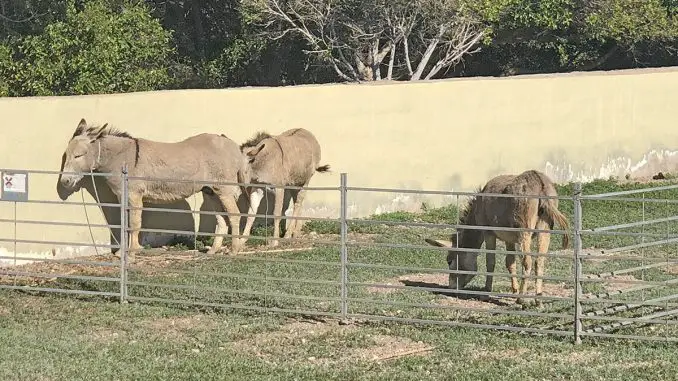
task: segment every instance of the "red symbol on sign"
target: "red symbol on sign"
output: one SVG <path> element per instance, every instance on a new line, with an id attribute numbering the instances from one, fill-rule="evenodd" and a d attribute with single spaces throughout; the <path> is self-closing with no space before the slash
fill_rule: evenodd
<path id="1" fill-rule="evenodd" d="M 12 187 L 12 182 L 13 178 L 11 177 L 5 177 L 5 187 L 10 188 Z"/>

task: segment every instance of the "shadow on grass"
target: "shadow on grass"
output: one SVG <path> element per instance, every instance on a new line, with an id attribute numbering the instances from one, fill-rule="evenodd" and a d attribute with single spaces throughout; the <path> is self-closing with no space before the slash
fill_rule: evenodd
<path id="1" fill-rule="evenodd" d="M 453 290 L 447 291 L 428 291 L 428 293 L 435 295 L 440 295 L 448 297 L 456 298 L 460 300 L 479 301 L 494 304 L 498 306 L 509 306 L 511 304 L 489 295 L 476 295 L 463 293 Z M 424 288 L 441 288 L 441 285 L 437 283 L 418 281 L 403 280 L 401 281 L 405 286 Z M 485 290 L 478 287 L 471 287 L 464 289 L 467 291 L 477 291 L 481 292 Z"/>

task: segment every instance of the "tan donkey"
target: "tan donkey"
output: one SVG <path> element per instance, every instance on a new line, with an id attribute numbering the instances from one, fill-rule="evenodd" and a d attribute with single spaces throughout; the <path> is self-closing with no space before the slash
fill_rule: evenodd
<path id="1" fill-rule="evenodd" d="M 482 196 L 474 196 L 460 214 L 460 225 L 504 227 L 545 230 L 553 229 L 555 222 L 565 230 L 569 227 L 567 219 L 558 209 L 558 199 L 518 198 Z M 453 234 L 451 241 L 425 239 L 430 245 L 443 247 L 479 249 L 484 241 L 486 250 L 496 250 L 496 239 L 504 241 L 508 251 L 515 251 L 517 247 L 522 253 L 530 253 L 532 238 L 536 235 L 538 244 L 538 253 L 543 254 L 548 252 L 550 241 L 550 232 L 532 232 L 489 230 L 474 230 L 469 228 L 457 230 L 457 234 Z M 484 193 L 547 196 L 557 196 L 556 190 L 551 180 L 543 173 L 533 170 L 529 170 L 517 175 L 502 175 L 492 178 L 479 192 Z M 477 271 L 477 252 L 449 251 L 447 258 L 449 270 Z M 506 254 L 506 266 L 511 275 L 511 286 L 513 294 L 527 295 L 527 280 L 523 277 L 519 286 L 517 278 L 516 254 Z M 460 289 L 464 287 L 474 278 L 475 274 L 449 274 L 449 288 Z M 525 254 L 522 261 L 523 275 L 529 277 L 532 273 L 532 255 Z M 536 260 L 536 276 L 544 276 L 546 256 L 538 256 Z M 487 252 L 487 273 L 493 273 L 495 266 L 495 253 Z M 535 295 L 543 295 L 543 279 L 535 279 Z M 486 275 L 485 291 L 492 292 L 493 275 Z M 563 236 L 563 249 L 569 246 L 568 235 Z M 518 296 L 517 303 L 528 304 Z M 536 304 L 541 307 L 541 300 L 537 299 Z"/>
<path id="2" fill-rule="evenodd" d="M 235 142 L 223 135 L 202 133 L 174 143 L 159 142 L 133 137 L 128 134 L 108 127 L 107 123 L 100 127 L 90 127 L 83 118 L 78 125 L 65 150 L 61 172 L 76 172 L 77 174 L 60 174 L 57 186 L 76 191 L 85 173 L 94 172 L 121 174 L 123 166 L 127 164 L 129 177 L 146 177 L 153 178 L 237 183 L 249 181 L 247 160 Z M 207 186 L 186 182 L 129 180 L 128 194 L 129 208 L 143 208 L 143 202 L 160 204 L 176 202 L 201 191 L 208 197 L 214 197 L 227 213 L 240 213 L 236 202 L 242 190 L 238 185 L 223 185 Z M 130 240 L 130 252 L 141 250 L 139 239 L 142 210 L 131 209 L 129 214 Z M 224 216 L 216 215 L 217 223 L 214 242 L 208 253 L 215 253 L 222 247 L 223 237 L 228 231 Z M 122 195 L 121 176 L 106 177 L 106 182 L 119 201 Z M 232 234 L 238 235 L 240 217 L 233 215 L 228 217 Z M 231 252 L 238 253 L 244 241 L 233 238 Z"/>
<path id="3" fill-rule="evenodd" d="M 273 136 L 265 132 L 260 132 L 254 137 L 241 145 L 241 150 L 249 159 L 251 178 L 252 183 L 268 184 L 276 186 L 289 186 L 306 187 L 316 171 L 321 173 L 329 171 L 329 165 L 318 166 L 322 155 L 319 143 L 311 132 L 302 128 L 295 128 L 283 132 L 277 136 Z M 274 214 L 274 233 L 270 246 L 278 246 L 280 220 L 282 217 L 282 211 L 285 189 L 281 188 L 275 188 Z M 292 217 L 299 217 L 305 194 L 305 189 L 291 190 L 294 205 Z M 250 205 L 249 214 L 255 214 L 264 196 L 264 189 L 258 188 L 250 193 Z M 302 223 L 295 219 L 286 219 L 286 232 L 284 238 L 289 238 L 297 235 L 301 229 Z M 249 232 L 256 217 L 248 216 L 244 230 Z"/>

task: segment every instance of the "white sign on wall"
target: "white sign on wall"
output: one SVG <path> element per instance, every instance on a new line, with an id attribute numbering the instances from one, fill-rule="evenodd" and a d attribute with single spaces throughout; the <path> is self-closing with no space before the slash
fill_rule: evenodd
<path id="1" fill-rule="evenodd" d="M 27 177 L 25 174 L 6 174 L 2 176 L 3 182 L 3 192 L 26 193 L 26 189 Z"/>
<path id="2" fill-rule="evenodd" d="M 15 173 L 3 172 L 0 177 L 0 181 L 2 181 L 0 197 L 2 200 L 11 201 L 27 201 L 28 197 L 28 173 L 25 172 L 21 173 Z"/>

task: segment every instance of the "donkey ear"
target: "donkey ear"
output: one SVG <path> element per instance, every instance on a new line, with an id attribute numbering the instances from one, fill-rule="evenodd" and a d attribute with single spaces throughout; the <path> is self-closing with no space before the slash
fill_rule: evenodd
<path id="1" fill-rule="evenodd" d="M 92 129 L 89 134 L 89 136 L 92 140 L 93 141 L 98 139 L 102 136 L 108 125 L 108 123 L 105 123 L 105 124 L 97 129 Z"/>
<path id="2" fill-rule="evenodd" d="M 256 156 L 265 146 L 265 142 L 264 144 L 262 144 L 258 147 L 253 149 L 248 152 L 247 151 L 247 156 L 252 157 Z"/>
<path id="3" fill-rule="evenodd" d="M 426 242 L 433 246 L 440 247 L 445 247 L 450 248 L 454 245 L 451 241 L 443 240 L 436 240 L 428 238 L 424 238 Z"/>
<path id="4" fill-rule="evenodd" d="M 85 119 L 83 118 L 82 118 L 75 130 L 73 136 L 71 137 L 74 137 L 82 135 L 86 135 L 87 131 L 87 123 Z"/>

